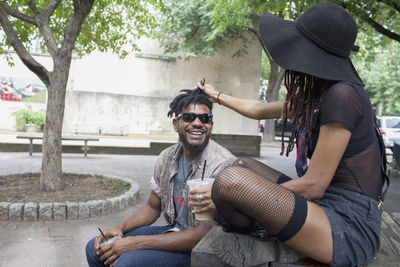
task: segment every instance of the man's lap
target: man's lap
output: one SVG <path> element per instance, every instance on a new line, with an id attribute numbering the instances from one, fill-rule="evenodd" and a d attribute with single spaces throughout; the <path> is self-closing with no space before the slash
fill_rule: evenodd
<path id="1" fill-rule="evenodd" d="M 129 266 L 190 266 L 190 251 L 186 252 L 176 252 L 160 250 L 133 250 L 125 253 L 119 257 L 114 266 L 116 267 Z M 147 235 L 152 235 L 161 234 L 165 231 L 172 228 L 172 226 L 145 226 L 133 230 L 125 234 L 124 233 L 124 237 L 130 236 Z"/>

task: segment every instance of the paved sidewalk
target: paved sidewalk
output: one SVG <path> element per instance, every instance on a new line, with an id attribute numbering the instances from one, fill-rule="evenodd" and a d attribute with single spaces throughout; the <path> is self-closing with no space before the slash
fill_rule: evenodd
<path id="1" fill-rule="evenodd" d="M 80 221 L 51 222 L 47 221 L 31 222 L 0 221 L 0 266 L 25 266 L 36 267 L 49 266 L 53 267 L 86 266 L 86 262 L 84 249 L 87 241 L 92 237 L 98 234 L 98 227 L 105 229 L 119 223 L 127 218 L 146 201 L 150 191 L 149 182 L 157 156 L 117 155 L 89 155 L 86 159 L 79 154 L 63 154 L 63 171 L 68 172 L 123 176 L 131 179 L 139 183 L 140 193 L 140 202 L 135 206 L 118 213 L 103 217 Z M 0 175 L 24 172 L 39 172 L 41 167 L 41 154 L 37 153 L 29 157 L 27 153 L 0 153 Z M 268 162 L 276 168 L 284 171 L 288 166 L 292 166 L 294 158 L 279 157 L 280 144 L 276 144 L 272 146 L 262 146 L 262 154 L 261 161 Z M 159 219 L 156 224 L 163 224 L 165 220 Z M 290 176 L 295 173 L 285 172 Z"/>
<path id="2" fill-rule="evenodd" d="M 115 214 L 102 217 L 79 221 L 51 222 L 47 221 L 31 222 L 0 221 L 0 266 L 18 266 L 41 267 L 45 266 L 56 267 L 87 266 L 84 251 L 87 241 L 92 237 L 98 234 L 98 226 L 104 229 L 114 226 L 127 218 L 146 201 L 150 191 L 149 182 L 157 156 L 121 155 L 93 155 L 89 154 L 87 158 L 83 158 L 81 154 L 63 154 L 63 171 L 68 172 L 123 176 L 133 180 L 139 184 L 140 192 L 140 200 L 137 205 Z M 37 153 L 31 156 L 23 152 L 18 153 L 0 153 L 0 175 L 25 172 L 39 172 L 41 167 L 41 154 Z M 257 159 L 275 168 L 292 177 L 296 177 L 294 167 L 295 153 L 291 153 L 289 158 L 279 156 L 280 148 L 279 141 L 271 144 L 262 144 L 261 149 L 261 157 Z M 388 195 L 388 200 L 393 199 L 395 210 L 400 211 L 397 204 L 400 200 L 400 188 L 399 183 L 395 181 Z M 165 220 L 159 219 L 156 224 L 164 224 Z"/>

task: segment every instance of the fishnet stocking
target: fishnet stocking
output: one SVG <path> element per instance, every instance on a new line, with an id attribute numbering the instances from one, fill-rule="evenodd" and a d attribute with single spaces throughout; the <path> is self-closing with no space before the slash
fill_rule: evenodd
<path id="1" fill-rule="evenodd" d="M 277 183 L 279 178 L 282 176 L 282 173 L 258 161 L 251 158 L 240 158 L 233 162 L 232 166 L 246 168 L 260 175 L 273 182 Z"/>
<path id="2" fill-rule="evenodd" d="M 215 181 L 212 190 L 212 198 L 217 208 L 218 212 L 226 221 L 239 228 L 249 226 L 255 220 L 265 228 L 270 233 L 275 235 L 281 231 L 289 222 L 294 211 L 295 203 L 295 196 L 293 192 L 279 185 L 248 169 L 234 166 L 221 171 Z"/>

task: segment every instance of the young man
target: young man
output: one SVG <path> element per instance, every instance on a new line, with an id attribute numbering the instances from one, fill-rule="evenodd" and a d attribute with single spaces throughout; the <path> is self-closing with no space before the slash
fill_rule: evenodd
<path id="1" fill-rule="evenodd" d="M 207 162 L 204 177 L 214 177 L 236 159 L 228 150 L 210 140 L 213 125 L 212 116 L 212 104 L 200 89 L 194 90 L 183 90 L 170 104 L 170 111 L 166 114 L 170 117 L 174 115 L 173 124 L 175 131 L 179 133 L 179 143 L 166 149 L 160 154 L 155 166 L 151 184 L 152 189 L 148 202 L 123 223 L 113 228 L 105 230 L 104 233 L 107 238 L 118 236 L 117 240 L 113 243 L 100 248 L 100 243 L 104 242 L 104 238 L 100 236 L 89 241 L 86 247 L 86 254 L 89 266 L 190 266 L 190 255 L 193 248 L 215 223 L 213 220 L 195 222 L 191 205 L 199 208 L 195 213 L 200 213 L 216 209 L 211 199 L 211 189 L 201 189 L 188 191 L 187 180 L 202 178 L 205 159 Z M 163 226 L 149 226 L 159 218 L 162 212 L 169 225 Z"/>

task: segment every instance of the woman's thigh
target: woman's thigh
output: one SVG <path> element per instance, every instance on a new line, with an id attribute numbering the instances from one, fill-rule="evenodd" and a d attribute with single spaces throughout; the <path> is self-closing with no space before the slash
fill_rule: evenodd
<path id="1" fill-rule="evenodd" d="M 286 242 L 286 244 L 294 248 L 305 255 L 319 261 L 326 263 L 330 263 L 333 258 L 333 249 L 332 228 L 328 217 L 324 210 L 316 204 L 310 201 L 307 201 L 308 210 L 306 220 L 303 226 L 295 236 Z"/>

